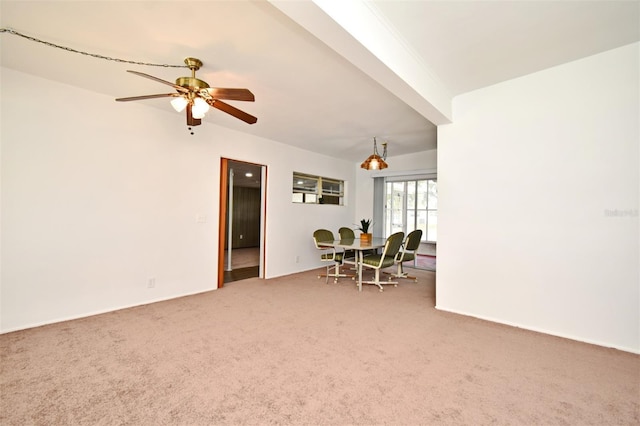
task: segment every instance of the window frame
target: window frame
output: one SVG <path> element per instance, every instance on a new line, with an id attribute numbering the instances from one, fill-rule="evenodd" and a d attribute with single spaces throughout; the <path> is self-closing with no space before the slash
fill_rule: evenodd
<path id="1" fill-rule="evenodd" d="M 399 230 L 393 227 L 393 218 L 394 210 L 402 216 L 402 231 L 407 233 L 415 229 L 423 229 L 419 224 L 420 211 L 424 213 L 424 227 L 421 241 L 425 243 L 437 243 L 437 231 L 435 231 L 435 241 L 428 238 L 432 235 L 429 231 L 430 223 L 430 213 L 435 215 L 435 226 L 437 230 L 437 177 L 404 177 L 393 179 L 385 180 L 384 185 L 384 204 L 383 213 L 385 234 Z M 424 194 L 426 205 L 424 208 L 419 208 L 419 193 L 418 188 L 421 181 L 426 182 L 427 190 Z M 400 204 L 396 205 L 393 195 L 394 191 L 394 186 L 402 185 L 401 197 Z M 435 208 L 429 201 L 429 188 L 430 184 L 435 185 Z M 409 223 L 410 212 L 412 212 L 413 223 Z M 410 194 L 409 185 L 413 185 L 413 194 Z M 413 202 L 409 203 L 411 197 Z M 391 193 L 388 192 L 391 186 Z"/>
<path id="2" fill-rule="evenodd" d="M 322 204 L 344 206 L 344 200 L 345 184 L 343 180 L 304 173 L 294 171 L 292 178 L 292 202 L 298 204 Z M 316 182 L 311 186 L 309 182 Z M 296 198 L 300 198 L 299 202 Z"/>

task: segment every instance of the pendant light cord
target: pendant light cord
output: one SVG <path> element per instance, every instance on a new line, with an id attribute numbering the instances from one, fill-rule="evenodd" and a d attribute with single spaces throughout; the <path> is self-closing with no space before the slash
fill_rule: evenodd
<path id="1" fill-rule="evenodd" d="M 0 28 L 0 33 L 7 33 L 21 37 L 31 41 L 40 43 L 50 47 L 56 48 L 70 52 L 92 57 L 116 62 L 132 64 L 136 65 L 149 66 L 171 68 L 189 68 L 185 65 L 160 64 L 136 61 L 110 57 L 98 54 L 91 53 L 56 44 L 23 34 L 10 28 Z"/>

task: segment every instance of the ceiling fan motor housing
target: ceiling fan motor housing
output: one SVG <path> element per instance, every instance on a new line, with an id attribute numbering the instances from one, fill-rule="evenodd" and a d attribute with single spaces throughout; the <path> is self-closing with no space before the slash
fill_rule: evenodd
<path id="1" fill-rule="evenodd" d="M 198 89 L 196 90 L 208 88 L 210 87 L 206 82 L 194 77 L 179 77 L 176 81 L 176 85 L 186 88 L 193 89 Z"/>
<path id="2" fill-rule="evenodd" d="M 189 77 L 179 77 L 176 81 L 176 85 L 194 90 L 206 89 L 210 87 L 206 82 L 196 78 L 195 75 L 195 71 L 199 70 L 203 63 L 197 58 L 188 57 L 184 59 L 185 63 L 191 71 L 192 75 Z"/>

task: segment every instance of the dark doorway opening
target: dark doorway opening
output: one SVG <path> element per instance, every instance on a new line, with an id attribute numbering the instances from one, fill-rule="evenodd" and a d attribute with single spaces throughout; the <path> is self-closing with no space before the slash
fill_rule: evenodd
<path id="1" fill-rule="evenodd" d="M 265 166 L 222 158 L 221 166 L 220 235 L 220 251 L 218 289 L 225 283 L 262 276 L 263 262 L 263 256 L 264 188 Z"/>

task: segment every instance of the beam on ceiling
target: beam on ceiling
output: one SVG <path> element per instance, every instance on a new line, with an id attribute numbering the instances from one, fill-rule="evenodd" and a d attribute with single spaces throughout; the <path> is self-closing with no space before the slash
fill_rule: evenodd
<path id="1" fill-rule="evenodd" d="M 345 58 L 435 125 L 447 124 L 452 121 L 451 103 L 452 97 L 444 86 L 422 61 L 384 19 L 372 3 L 360 0 L 337 2 L 330 0 L 307 0 L 303 1 L 269 0 L 271 4 Z"/>

